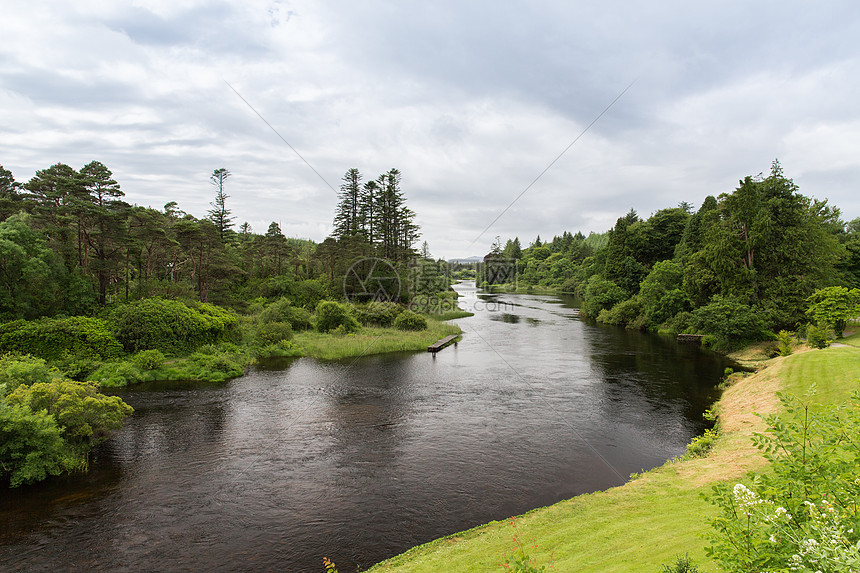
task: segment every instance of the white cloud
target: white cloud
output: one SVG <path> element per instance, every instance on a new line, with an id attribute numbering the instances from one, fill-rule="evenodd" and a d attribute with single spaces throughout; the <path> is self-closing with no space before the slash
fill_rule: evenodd
<path id="1" fill-rule="evenodd" d="M 632 206 L 641 214 L 731 189 L 741 177 L 766 170 L 776 156 L 805 193 L 830 198 L 850 219 L 859 215 L 858 118 L 854 98 L 858 90 L 858 7 L 849 2 L 812 6 L 802 2 L 704 5 L 670 1 L 637 6 L 626 3 L 463 3 L 196 2 L 152 1 L 18 4 L 5 9 L 4 43 L 0 48 L 0 162 L 21 180 L 58 161 L 79 167 L 96 158 L 111 167 L 130 201 L 158 206 L 175 199 L 184 210 L 202 217 L 212 199 L 207 175 L 222 165 L 234 173 L 228 192 L 234 214 L 261 232 L 275 219 L 288 234 L 322 239 L 329 230 L 336 196 L 223 82 L 228 81 L 335 188 L 346 168 L 358 167 L 367 179 L 395 166 L 403 172 L 404 187 L 433 252 L 450 256 L 480 255 L 496 235 L 519 235 L 524 242 L 569 230 L 604 230 Z M 636 75 L 641 79 L 473 248 L 467 245 Z"/>

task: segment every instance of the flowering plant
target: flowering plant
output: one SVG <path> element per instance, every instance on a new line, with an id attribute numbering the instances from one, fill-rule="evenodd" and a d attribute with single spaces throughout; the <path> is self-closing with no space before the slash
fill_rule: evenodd
<path id="1" fill-rule="evenodd" d="M 709 499 L 720 508 L 721 514 L 712 521 L 713 531 L 708 554 L 726 570 L 732 572 L 764 571 L 773 572 L 795 571 L 806 572 L 860 572 L 860 449 L 860 397 L 856 393 L 848 405 L 816 412 L 794 399 L 782 398 L 786 412 L 782 417 L 768 416 L 768 430 L 753 440 L 771 464 L 771 472 L 754 476 L 748 484 L 718 484 Z"/>

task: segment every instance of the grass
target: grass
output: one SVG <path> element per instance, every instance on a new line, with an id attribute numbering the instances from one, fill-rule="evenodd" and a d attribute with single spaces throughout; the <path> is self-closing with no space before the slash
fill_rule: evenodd
<path id="1" fill-rule="evenodd" d="M 463 332 L 458 326 L 430 319 L 426 331 L 402 331 L 391 328 L 364 327 L 356 333 L 345 335 L 324 334 L 313 331 L 307 331 L 295 333 L 293 341 L 305 355 L 319 359 L 330 360 L 347 358 L 356 356 L 401 351 L 426 351 L 427 346 L 446 336 Z"/>
<path id="2" fill-rule="evenodd" d="M 702 496 L 719 480 L 740 480 L 748 471 L 765 469 L 765 461 L 751 443 L 751 434 L 765 430 L 764 422 L 756 415 L 777 412 L 779 407 L 777 391 L 803 396 L 815 385 L 815 403 L 830 404 L 843 402 L 857 388 L 860 368 L 860 335 L 845 340 L 852 346 L 810 351 L 798 350 L 794 355 L 767 360 L 756 373 L 741 379 L 727 389 L 717 405 L 722 433 L 709 456 L 685 461 L 673 461 L 637 477 L 623 486 L 581 496 L 529 512 L 515 520 L 520 537 L 529 541 L 529 553 L 538 565 L 553 563 L 554 571 L 601 572 L 656 571 L 676 557 L 688 553 L 703 571 L 716 571 L 716 565 L 706 559 L 704 549 L 707 543 L 701 536 L 709 531 L 708 519 L 717 512 Z M 504 553 L 513 551 L 511 526 L 507 521 L 490 523 L 428 543 L 374 566 L 368 573 L 406 572 L 415 573 L 445 571 L 471 572 L 500 571 Z"/>

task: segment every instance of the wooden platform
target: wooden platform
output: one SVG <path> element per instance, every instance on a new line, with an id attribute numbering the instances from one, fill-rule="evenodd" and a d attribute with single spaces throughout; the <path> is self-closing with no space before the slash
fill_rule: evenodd
<path id="1" fill-rule="evenodd" d="M 428 346 L 428 351 L 434 354 L 450 344 L 455 341 L 455 339 L 460 335 L 450 335 Z"/>
<path id="2" fill-rule="evenodd" d="M 677 337 L 677 342 L 683 344 L 694 344 L 701 345 L 701 342 L 704 335 L 686 334 L 679 334 Z"/>

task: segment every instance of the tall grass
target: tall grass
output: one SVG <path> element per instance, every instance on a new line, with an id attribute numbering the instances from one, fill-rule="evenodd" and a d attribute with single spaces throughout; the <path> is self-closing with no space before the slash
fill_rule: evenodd
<path id="1" fill-rule="evenodd" d="M 426 351 L 427 346 L 448 335 L 462 333 L 461 329 L 457 326 L 431 319 L 427 321 L 428 329 L 420 331 L 403 331 L 392 328 L 364 327 L 356 333 L 344 335 L 325 334 L 312 331 L 296 333 L 293 341 L 307 356 L 327 360 L 333 360 L 365 355 L 401 351 Z"/>

